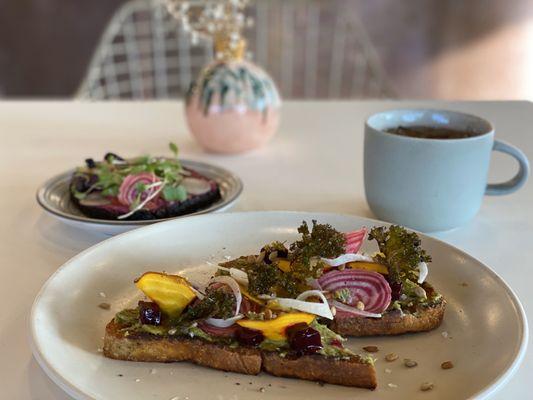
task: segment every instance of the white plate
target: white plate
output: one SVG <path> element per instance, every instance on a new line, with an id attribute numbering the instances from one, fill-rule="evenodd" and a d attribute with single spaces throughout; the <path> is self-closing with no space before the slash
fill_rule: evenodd
<path id="1" fill-rule="evenodd" d="M 109 235 L 113 235 L 121 233 L 143 226 L 172 219 L 188 217 L 192 215 L 225 211 L 233 206 L 243 189 L 242 181 L 233 173 L 221 167 L 202 162 L 187 160 L 180 160 L 184 166 L 194 170 L 218 183 L 221 195 L 221 199 L 206 207 L 195 212 L 176 217 L 163 219 L 130 221 L 126 220 L 107 220 L 88 217 L 81 212 L 71 200 L 69 187 L 73 170 L 68 171 L 53 177 L 43 184 L 38 190 L 36 196 L 38 204 L 52 216 L 69 225 L 84 229 L 88 229 Z"/>
<path id="2" fill-rule="evenodd" d="M 43 287 L 34 304 L 31 317 L 31 326 L 34 354 L 46 373 L 68 393 L 78 399 L 181 399 L 199 400 L 218 399 L 444 399 L 485 398 L 503 386 L 518 367 L 525 353 L 528 335 L 526 318 L 521 305 L 511 289 L 489 268 L 465 253 L 440 241 L 423 236 L 423 245 L 433 257 L 429 279 L 446 297 L 448 306 L 443 324 L 437 330 L 422 334 L 349 340 L 349 346 L 355 349 L 371 344 L 379 347 L 376 364 L 379 385 L 376 391 L 329 385 L 321 386 L 311 382 L 273 377 L 263 373 L 256 377 L 213 370 L 186 363 L 166 364 L 125 362 L 107 359 L 99 352 L 105 325 L 117 311 L 134 302 L 138 295 L 132 280 L 147 270 L 164 270 L 172 272 L 193 268 L 235 256 L 256 252 L 262 244 L 274 240 L 294 240 L 297 236 L 296 227 L 304 220 L 317 219 L 345 231 L 380 223 L 353 216 L 281 212 L 252 212 L 248 213 L 215 214 L 175 220 L 139 229 L 105 241 L 85 251 L 62 266 Z M 432 392 L 421 392 L 418 387 L 425 381 L 432 381 L 436 385 Z M 408 369 L 401 364 L 404 357 L 418 361 L 419 367 Z M 390 363 L 383 360 L 384 354 L 396 352 L 401 359 Z M 454 369 L 442 370 L 440 364 L 450 359 L 454 364 Z M 113 305 L 110 312 L 96 306 L 103 301 Z"/>

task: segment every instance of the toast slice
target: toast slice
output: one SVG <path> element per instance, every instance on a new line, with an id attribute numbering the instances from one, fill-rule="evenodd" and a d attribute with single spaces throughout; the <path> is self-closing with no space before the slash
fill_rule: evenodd
<path id="1" fill-rule="evenodd" d="M 163 336 L 151 334 L 147 332 L 131 332 L 125 330 L 113 319 L 106 327 L 103 352 L 106 357 L 121 360 L 144 362 L 171 362 L 188 361 L 200 365 L 221 370 L 253 375 L 257 375 L 261 370 L 276 376 L 296 378 L 327 383 L 373 389 L 377 387 L 376 373 L 373 364 L 356 355 L 349 357 L 340 358 L 328 357 L 320 355 L 306 355 L 298 357 L 283 356 L 278 352 L 263 351 L 257 348 L 241 346 L 233 347 L 222 344 L 212 343 L 199 339 L 180 336 Z"/>
<path id="2" fill-rule="evenodd" d="M 400 310 L 392 310 L 385 312 L 381 318 L 350 317 L 346 318 L 335 318 L 329 326 L 332 330 L 341 335 L 361 337 L 365 336 L 396 335 L 428 331 L 435 329 L 440 325 L 443 319 L 446 306 L 446 302 L 443 298 L 440 302 L 417 306 L 413 311 L 403 312 Z"/>

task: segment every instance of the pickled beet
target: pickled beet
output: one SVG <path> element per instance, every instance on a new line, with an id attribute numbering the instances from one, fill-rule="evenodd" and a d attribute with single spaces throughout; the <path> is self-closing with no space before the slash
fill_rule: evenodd
<path id="1" fill-rule="evenodd" d="M 110 152 L 109 152 L 104 155 L 104 160 L 108 161 L 109 162 L 112 160 L 124 161 L 124 158 L 121 157 L 114 153 Z"/>
<path id="2" fill-rule="evenodd" d="M 402 293 L 403 287 L 402 282 L 390 282 L 389 280 L 389 285 L 391 288 L 391 301 L 395 301 L 399 299 Z"/>
<path id="3" fill-rule="evenodd" d="M 235 337 L 237 341 L 241 344 L 249 346 L 258 346 L 264 339 L 264 335 L 259 331 L 243 327 L 239 327 L 235 333 Z"/>
<path id="4" fill-rule="evenodd" d="M 92 158 L 89 158 L 85 160 L 85 162 L 87 166 L 87 168 L 91 169 L 96 167 L 96 163 L 95 162 Z"/>
<path id="5" fill-rule="evenodd" d="M 292 350 L 293 350 L 299 355 L 308 355 L 313 354 L 322 349 L 321 337 L 319 332 L 303 323 L 300 323 L 287 328 L 286 332 L 289 344 Z"/>
<path id="6" fill-rule="evenodd" d="M 139 301 L 138 305 L 139 309 L 140 323 L 148 325 L 155 325 L 157 326 L 161 324 L 161 311 L 159 307 L 156 303 L 152 302 Z"/>

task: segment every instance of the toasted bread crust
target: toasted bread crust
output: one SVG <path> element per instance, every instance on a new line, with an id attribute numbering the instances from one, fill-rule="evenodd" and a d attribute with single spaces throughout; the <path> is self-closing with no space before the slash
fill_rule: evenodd
<path id="1" fill-rule="evenodd" d="M 335 318 L 330 327 L 334 331 L 341 335 L 354 336 L 359 337 L 366 336 L 389 335 L 398 335 L 408 333 L 422 332 L 432 330 L 440 326 L 443 319 L 446 306 L 446 302 L 443 298 L 440 302 L 426 306 L 419 306 L 415 313 L 403 313 L 399 310 L 388 311 L 380 318 L 351 317 L 339 319 Z"/>
<path id="2" fill-rule="evenodd" d="M 106 326 L 103 351 L 106 357 L 123 360 L 143 362 L 166 362 L 189 361 L 201 365 L 221 370 L 256 375 L 261 371 L 261 356 L 259 350 L 251 348 L 233 348 L 203 341 L 181 337 L 160 337 L 148 334 L 136 334 L 127 336 L 113 320 Z"/>
<path id="3" fill-rule="evenodd" d="M 275 376 L 288 377 L 293 377 L 307 380 L 323 382 L 347 386 L 355 386 L 374 390 L 377 386 L 377 380 L 375 370 L 372 364 L 362 363 L 356 359 L 351 359 L 347 360 L 326 358 L 319 355 L 308 355 L 293 359 L 280 357 L 277 353 L 271 352 L 262 352 L 263 370 Z"/>
<path id="4" fill-rule="evenodd" d="M 156 336 L 148 333 L 135 333 L 127 335 L 113 319 L 106 327 L 103 352 L 106 357 L 122 360 L 144 362 L 166 362 L 187 361 L 212 368 L 239 373 L 257 375 L 261 370 L 277 376 L 291 377 L 328 383 L 374 389 L 377 385 L 376 373 L 373 365 L 361 361 L 359 357 L 355 356 L 349 359 L 337 359 L 318 355 L 304 356 L 297 358 L 285 358 L 274 352 L 263 352 L 256 348 L 242 347 L 232 348 L 228 346 L 211 343 L 198 339 L 192 339 L 181 337 Z"/>

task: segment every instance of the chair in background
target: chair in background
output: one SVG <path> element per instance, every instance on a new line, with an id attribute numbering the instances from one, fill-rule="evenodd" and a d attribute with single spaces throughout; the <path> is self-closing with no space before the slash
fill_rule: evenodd
<path id="1" fill-rule="evenodd" d="M 342 13 L 342 8 L 332 9 L 330 1 L 312 0 L 259 0 L 251 4 L 248 13 L 255 21 L 254 26 L 245 31 L 249 49 L 255 61 L 269 72 L 277 83 L 283 98 L 374 98 L 393 97 L 393 93 L 374 49 L 360 21 L 351 13 Z M 213 59 L 212 43 L 206 38 L 192 44 L 189 34 L 182 30 L 179 23 L 167 11 L 161 0 L 133 0 L 125 4 L 116 12 L 104 33 L 90 63 L 86 76 L 77 93 L 77 97 L 91 99 L 162 99 L 183 97 L 192 81 L 206 64 Z"/>

